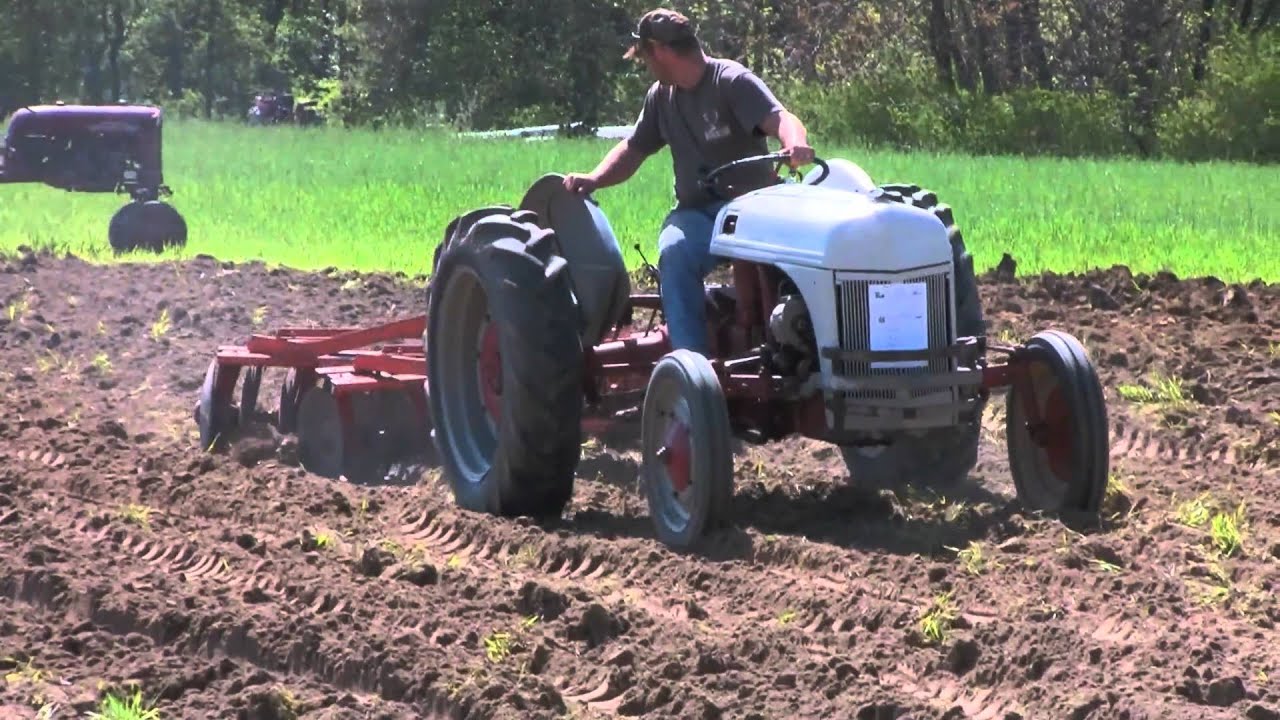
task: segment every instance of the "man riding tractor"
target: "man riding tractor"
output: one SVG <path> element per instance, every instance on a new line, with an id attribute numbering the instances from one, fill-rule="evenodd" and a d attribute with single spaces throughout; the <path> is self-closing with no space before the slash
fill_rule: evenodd
<path id="1" fill-rule="evenodd" d="M 671 147 L 676 204 L 665 219 L 658 239 L 660 289 L 672 347 L 709 354 L 705 315 L 703 280 L 716 264 L 709 252 L 714 218 L 728 200 L 712 197 L 700 184 L 707 171 L 739 159 L 768 153 L 767 137 L 778 138 L 793 170 L 814 160 L 802 122 L 781 104 L 761 79 L 738 62 L 706 55 L 689 18 L 673 10 L 659 9 L 646 13 L 638 22 L 633 44 L 623 57 L 643 61 L 656 80 L 648 90 L 632 135 L 618 143 L 590 174 L 570 173 L 564 179 L 565 188 L 583 194 L 622 183 L 631 177 L 647 158 L 665 146 Z M 718 192 L 727 199 L 775 183 L 777 178 L 767 166 L 751 163 L 723 176 L 731 190 Z"/>

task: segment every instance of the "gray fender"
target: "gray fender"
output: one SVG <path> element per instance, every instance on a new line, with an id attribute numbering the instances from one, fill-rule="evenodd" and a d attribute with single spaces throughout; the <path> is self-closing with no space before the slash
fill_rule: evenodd
<path id="1" fill-rule="evenodd" d="M 596 346 L 618 321 L 631 293 L 630 279 L 619 243 L 605 215 L 594 198 L 578 196 L 563 187 L 564 175 L 548 174 L 538 179 L 528 190 L 521 201 L 520 209 L 537 213 L 540 225 L 555 232 L 560 252 L 567 261 L 572 285 L 582 316 L 581 336 L 584 347 Z"/>

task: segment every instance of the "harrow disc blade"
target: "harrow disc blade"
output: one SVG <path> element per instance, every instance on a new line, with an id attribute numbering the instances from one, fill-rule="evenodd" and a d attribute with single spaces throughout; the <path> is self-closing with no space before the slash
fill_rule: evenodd
<path id="1" fill-rule="evenodd" d="M 256 411 L 263 370 L 262 366 L 253 366 L 245 369 L 244 376 L 241 382 L 240 400 L 238 410 L 239 427 L 243 428 L 248 425 Z"/>
<path id="2" fill-rule="evenodd" d="M 235 418 L 231 401 L 231 396 L 239 371 L 237 367 L 220 365 L 215 357 L 208 367 L 199 394 L 194 413 L 199 432 L 201 449 L 208 451 L 225 444 L 227 433 L 234 427 Z"/>
<path id="3" fill-rule="evenodd" d="M 370 429 L 376 417 L 377 398 L 363 393 L 353 393 L 338 397 L 333 392 L 328 382 L 304 394 L 298 409 L 298 444 L 300 461 L 305 469 L 319 476 L 333 479 L 344 477 L 352 483 L 365 484 L 377 481 L 385 472 L 385 462 L 379 455 L 377 446 L 369 441 Z"/>

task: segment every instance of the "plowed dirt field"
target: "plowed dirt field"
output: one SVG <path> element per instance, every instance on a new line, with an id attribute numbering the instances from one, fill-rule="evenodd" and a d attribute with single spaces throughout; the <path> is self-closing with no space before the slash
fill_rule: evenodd
<path id="1" fill-rule="evenodd" d="M 1004 448 L 1002 400 L 994 402 L 972 493 L 941 499 L 922 487 L 890 491 L 856 487 L 832 448 L 799 439 L 741 451 L 737 461 L 736 524 L 695 555 L 674 553 L 655 541 L 636 482 L 638 450 L 625 432 L 588 441 L 573 504 L 560 523 L 544 526 L 458 512 L 434 468 L 415 468 L 397 485 L 366 487 L 320 479 L 298 467 L 295 447 L 266 428 L 283 373 L 266 373 L 260 398 L 261 426 L 223 453 L 203 454 L 195 437 L 192 404 L 216 345 L 283 324 L 365 323 L 422 312 L 423 284 L 396 276 L 297 272 L 199 259 L 178 264 L 98 267 L 76 259 L 26 253 L 0 261 L 0 366 L 0 672 L 0 718 L 83 717 L 107 690 L 136 686 L 170 718 L 965 718 L 1276 718 L 1280 712 L 1280 492 L 1280 288 L 1109 273 L 981 282 L 993 335 L 1060 327 L 1080 336 L 1098 362 L 1110 405 L 1116 487 L 1104 522 L 1090 525 L 1027 514 L 1013 501 Z M 1120 397 L 1119 387 L 1147 383 L 1153 371 L 1181 381 L 1182 398 L 1140 403 Z M 920 617 L 945 598 L 945 634 L 933 642 L 922 632 Z"/>

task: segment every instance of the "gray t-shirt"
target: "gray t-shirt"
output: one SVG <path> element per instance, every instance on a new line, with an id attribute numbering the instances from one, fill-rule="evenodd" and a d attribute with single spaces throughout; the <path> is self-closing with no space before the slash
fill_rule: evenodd
<path id="1" fill-rule="evenodd" d="M 784 108 L 761 79 L 737 61 L 708 57 L 708 66 L 699 84 L 688 90 L 655 82 L 647 92 L 643 107 L 629 140 L 630 147 L 648 156 L 669 145 L 672 151 L 675 196 L 679 207 L 700 207 L 714 199 L 702 191 L 699 182 L 704 174 L 726 163 L 745 157 L 769 153 L 767 138 L 757 127 L 771 113 Z M 776 183 L 772 163 L 755 163 L 722 173 L 716 181 L 720 193 L 741 193 Z"/>

